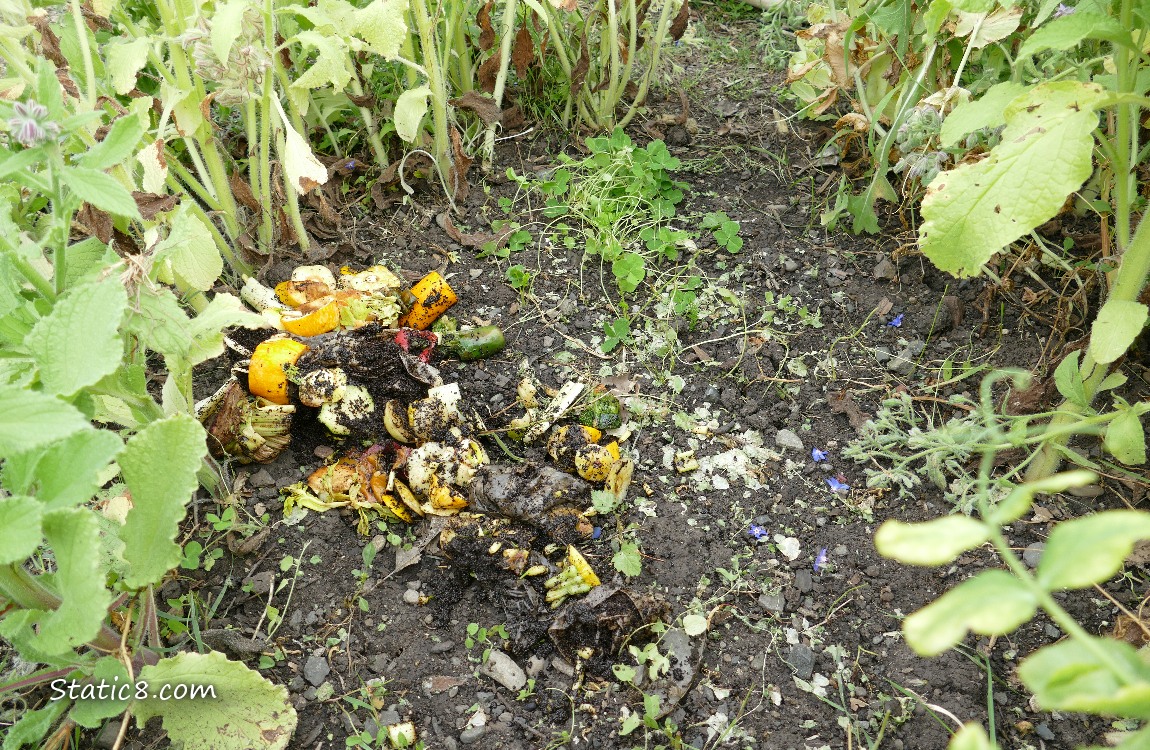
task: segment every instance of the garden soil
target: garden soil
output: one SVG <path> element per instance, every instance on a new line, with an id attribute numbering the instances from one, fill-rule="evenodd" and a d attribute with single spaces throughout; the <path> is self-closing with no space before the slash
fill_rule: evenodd
<path id="1" fill-rule="evenodd" d="M 681 345 L 666 357 L 622 347 L 602 354 L 603 326 L 620 312 L 609 269 L 576 248 L 533 243 L 507 261 L 485 258 L 451 238 L 437 219 L 446 209 L 430 187 L 381 208 L 366 200 L 340 208 L 341 225 L 310 257 L 274 257 L 261 273 L 274 284 L 302 261 L 361 267 L 380 260 L 417 278 L 433 268 L 445 273 L 461 300 L 451 313 L 466 323 L 498 323 L 509 341 L 498 357 L 470 363 L 439 361 L 445 380 L 460 382 L 464 405 L 498 428 L 516 416 L 516 387 L 525 371 L 553 389 L 572 379 L 601 384 L 634 405 L 624 448 L 638 463 L 625 512 L 594 518 L 596 537 L 579 544 L 606 587 L 598 597 L 554 611 L 543 603 L 540 579 L 519 579 L 484 561 L 486 538 L 450 558 L 432 540 L 415 563 L 377 528 L 360 537 L 354 515 L 331 511 L 284 524 L 280 491 L 346 449 L 303 413 L 291 448 L 269 466 L 231 467 L 241 520 L 269 518 L 212 541 L 225 552 L 209 570 L 181 570 L 161 590 L 169 612 L 187 618 L 192 597 L 213 614 L 199 613 L 202 642 L 256 666 L 262 653 L 279 659 L 262 674 L 287 687 L 300 718 L 292 749 L 344 748 L 350 738 L 410 720 L 427 748 L 584 748 L 665 747 L 850 748 L 867 744 L 902 750 L 940 750 L 959 721 L 990 722 L 1005 748 L 1067 748 L 1104 741 L 1105 721 L 1037 711 L 1014 674 L 1020 659 L 1063 635 L 1041 616 L 1006 638 L 969 638 L 962 648 L 928 659 L 914 654 L 900 636 L 901 619 L 980 570 L 1000 565 L 991 552 L 976 549 L 943 569 L 915 569 L 880 557 L 873 545 L 874 530 L 886 519 L 927 520 L 952 509 L 929 481 L 906 497 L 865 487 L 864 467 L 840 454 L 885 398 L 903 391 L 936 420 L 962 415 L 944 402 L 954 392 L 977 394 L 977 376 L 937 389 L 941 364 L 1046 367 L 1063 341 L 1081 336 L 1083 325 L 1042 294 L 1045 281 L 1018 274 L 1001 285 L 949 278 L 915 253 L 908 216 L 886 205 L 882 236 L 858 237 L 820 225 L 820 214 L 834 199 L 840 171 L 815 158 L 830 130 L 783 116 L 782 76 L 701 48 L 676 54 L 687 99 L 664 87 L 629 132 L 638 145 L 660 134 L 685 167 L 674 175 L 691 186 L 679 214 L 723 211 L 741 224 L 742 252 L 730 254 L 702 234 L 696 272 L 716 290 L 697 317 L 661 320 Z M 1019 550 L 1043 541 L 1054 522 L 1133 497 L 1128 486 L 1114 483 L 1102 498 L 1053 497 L 1007 532 Z M 545 172 L 559 149 L 580 157 L 572 138 L 541 126 L 500 142 L 498 165 L 532 177 Z M 453 223 L 480 232 L 504 216 L 497 199 L 524 195 L 499 170 L 473 186 Z M 1110 632 L 1118 611 L 1100 592 L 1083 592 L 1063 600 L 1092 632 Z M 757 37 L 758 22 L 709 10 L 695 21 L 732 49 Z M 632 688 L 612 672 L 652 643 L 667 660 L 667 672 Z M 615 571 L 613 556 L 630 539 L 641 549 L 641 573 L 631 578 Z M 196 396 L 207 395 L 232 365 L 225 357 L 201 371 Z M 649 722 L 620 737 L 627 715 L 643 711 L 645 693 L 660 697 Z M 1136 609 L 1140 583 L 1120 579 L 1104 592 Z M 527 293 L 510 288 L 505 273 L 510 262 L 524 265 L 534 281 Z M 221 508 L 207 497 L 197 502 L 188 538 Z M 707 617 L 707 632 L 687 637 L 681 628 L 685 612 Z M 426 519 L 410 529 L 391 527 L 409 545 L 429 536 Z M 507 443 L 517 458 L 546 463 L 542 448 Z M 680 474 L 673 458 L 690 450 L 702 468 Z M 540 238 L 522 199 L 510 214 Z M 151 732 L 128 740 L 127 747 L 166 745 Z M 515 463 L 497 443 L 485 443 L 493 461 Z M 363 549 L 374 543 L 380 552 L 365 566 Z M 281 621 L 268 618 L 269 591 Z M 650 625 L 660 619 L 673 629 L 664 635 Z"/>

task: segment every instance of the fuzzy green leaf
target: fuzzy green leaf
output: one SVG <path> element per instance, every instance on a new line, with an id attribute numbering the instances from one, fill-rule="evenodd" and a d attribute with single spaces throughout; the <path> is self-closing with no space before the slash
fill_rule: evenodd
<path id="1" fill-rule="evenodd" d="M 91 148 L 80 160 L 80 164 L 88 169 L 104 170 L 122 163 L 133 154 L 144 132 L 144 128 L 138 116 L 126 115 L 115 120 L 104 139 Z"/>
<path id="2" fill-rule="evenodd" d="M 1117 573 L 1136 542 L 1150 537 L 1150 513 L 1130 510 L 1116 510 L 1099 513 L 1058 524 L 1050 534 L 1038 566 L 1036 577 L 1040 585 L 1049 590 L 1084 588 L 1107 580 Z"/>
<path id="3" fill-rule="evenodd" d="M 1070 402 L 1083 407 L 1089 407 L 1090 401 L 1086 396 L 1085 387 L 1079 365 L 1080 351 L 1075 351 L 1070 353 L 1060 362 L 1055 371 L 1054 378 L 1056 386 L 1060 394 Z"/>
<path id="4" fill-rule="evenodd" d="M 91 678 L 94 683 L 102 683 L 119 692 L 121 686 L 128 686 L 126 693 L 127 699 L 119 700 L 114 697 L 102 699 L 98 698 L 79 700 L 75 703 L 68 717 L 81 726 L 91 729 L 99 728 L 104 720 L 122 714 L 135 692 L 124 664 L 117 657 L 107 656 L 98 660 L 92 669 Z"/>
<path id="5" fill-rule="evenodd" d="M 683 617 L 683 630 L 687 635 L 692 637 L 700 635 L 706 632 L 708 628 L 708 621 L 706 617 L 696 614 L 691 614 Z"/>
<path id="6" fill-rule="evenodd" d="M 421 86 L 403 92 L 398 98 L 394 112 L 394 122 L 397 134 L 405 141 L 411 143 L 415 142 L 422 119 L 427 110 L 428 98 L 432 93 L 429 87 Z"/>
<path id="7" fill-rule="evenodd" d="M 996 128 L 1005 124 L 1004 113 L 1007 105 L 1028 90 L 1026 86 L 1013 82 L 1003 82 L 991 87 L 979 99 L 961 103 L 945 118 L 939 136 L 942 147 L 952 147 L 968 134 L 983 128 Z"/>
<path id="8" fill-rule="evenodd" d="M 65 288 L 69 289 L 83 282 L 93 280 L 113 264 L 119 261 L 119 257 L 108 245 L 101 242 L 96 237 L 90 237 L 86 239 L 68 246 L 65 251 L 66 262 L 65 271 Z"/>
<path id="9" fill-rule="evenodd" d="M 918 236 L 923 253 L 940 269 L 959 276 L 973 276 L 992 256 L 1057 213 L 1068 195 L 1086 180 L 1092 172 L 1093 132 L 1099 122 L 1094 107 L 1102 101 L 1106 93 L 1100 85 L 1074 82 L 1057 82 L 1040 85 L 1012 101 L 1005 114 L 1007 125 L 1000 144 L 985 159 L 943 172 L 930 183 L 922 203 L 923 222 Z"/>
<path id="10" fill-rule="evenodd" d="M 117 328 L 128 306 L 127 294 L 117 277 L 111 276 L 101 281 L 74 287 L 58 300 L 48 315 L 40 320 L 28 335 L 28 347 L 39 368 L 40 380 L 46 391 L 68 396 L 116 371 L 122 358 L 124 347 Z"/>
<path id="11" fill-rule="evenodd" d="M 48 701 L 44 708 L 24 712 L 15 723 L 9 728 L 3 740 L 2 750 L 17 750 L 24 747 L 43 747 L 42 741 L 69 705 L 68 701 Z"/>
<path id="12" fill-rule="evenodd" d="M 1146 437 L 1138 413 L 1132 410 L 1126 410 L 1119 415 L 1107 426 L 1103 442 L 1103 447 L 1117 459 L 1127 465 L 1140 465 L 1146 463 L 1147 458 Z"/>
<path id="13" fill-rule="evenodd" d="M 408 31 L 405 21 L 408 5 L 407 0 L 374 0 L 365 7 L 356 10 L 354 14 L 354 28 L 357 35 L 367 42 L 368 49 L 390 60 L 397 58 L 402 45 L 407 37 Z"/>
<path id="14" fill-rule="evenodd" d="M 325 183 L 328 178 L 326 167 L 316 158 L 307 140 L 300 135 L 291 124 L 278 99 L 273 97 L 273 103 L 280 119 L 280 125 L 283 131 L 283 140 L 278 144 L 288 184 L 302 195 L 308 193 L 314 188 Z"/>
<path id="15" fill-rule="evenodd" d="M 183 653 L 142 669 L 139 678 L 148 683 L 150 698 L 133 702 L 131 710 L 141 728 L 152 717 L 161 716 L 164 728 L 173 742 L 191 750 L 246 750 L 257 747 L 269 750 L 281 750 L 287 746 L 297 723 L 296 712 L 289 703 L 287 689 L 271 683 L 241 663 L 228 660 L 217 651 L 206 654 Z M 161 700 L 162 691 L 190 685 L 213 687 L 215 696 L 183 700 Z"/>
<path id="16" fill-rule="evenodd" d="M 1148 317 L 1147 306 L 1138 302 L 1118 300 L 1108 300 L 1099 311 L 1092 327 L 1088 353 L 1096 363 L 1106 364 L 1113 362 L 1126 353 L 1145 325 Z"/>
<path id="17" fill-rule="evenodd" d="M 219 62 L 227 63 L 229 59 L 231 48 L 243 29 L 243 20 L 245 12 L 248 8 L 255 7 L 250 0 L 227 0 L 227 2 L 218 5 L 212 19 L 210 38 L 212 50 Z"/>
<path id="18" fill-rule="evenodd" d="M 16 496 L 0 498 L 0 565 L 4 565 L 22 562 L 36 551 L 42 540 L 42 514 L 43 506 L 33 498 Z"/>
<path id="19" fill-rule="evenodd" d="M 951 562 L 964 552 L 982 544 L 990 538 L 990 532 L 983 524 L 966 516 L 954 515 L 922 523 L 910 524 L 895 520 L 886 521 L 875 533 L 875 545 L 880 554 L 908 564 L 923 566 L 938 566 Z"/>
<path id="20" fill-rule="evenodd" d="M 318 30 L 308 30 L 296 35 L 295 40 L 305 47 L 315 51 L 316 58 L 313 64 L 291 84 L 293 88 L 307 90 L 330 87 L 338 91 L 347 87 L 351 79 L 350 56 L 346 43 L 338 35 L 322 33 Z"/>
<path id="21" fill-rule="evenodd" d="M 223 293 L 215 295 L 209 303 L 191 322 L 187 329 L 186 334 L 190 340 L 188 355 L 188 364 L 196 365 L 220 355 L 224 350 L 224 330 L 233 327 L 242 327 L 252 329 L 266 328 L 269 323 L 261 316 L 252 312 L 237 298 L 229 294 Z"/>
<path id="22" fill-rule="evenodd" d="M 1150 719 L 1150 668 L 1133 647 L 1124 642 L 1106 638 L 1092 638 L 1091 647 L 1072 638 L 1041 649 L 1023 660 L 1019 665 L 1018 674 L 1044 710 L 1067 711 L 1144 719 Z M 1130 679 L 1125 679 L 1112 668 L 1113 663 Z M 1098 651 L 1106 654 L 1105 662 L 1099 658 Z"/>
<path id="23" fill-rule="evenodd" d="M 116 93 L 122 96 L 128 94 L 136 85 L 138 72 L 147 64 L 150 41 L 148 37 L 142 37 L 125 42 L 115 39 L 105 47 L 106 63 L 106 72 Z"/>
<path id="24" fill-rule="evenodd" d="M 52 576 L 53 587 L 61 600 L 60 606 L 53 611 L 37 613 L 38 628 L 27 641 L 36 649 L 44 653 L 62 654 L 94 639 L 99 632 L 113 597 L 104 584 L 105 574 L 94 551 L 99 548 L 99 527 L 93 514 L 85 509 L 67 509 L 44 514 L 42 525 L 44 536 L 54 555 L 57 570 Z"/>
<path id="25" fill-rule="evenodd" d="M 177 566 L 181 558 L 180 549 L 174 542 L 179 523 L 184 517 L 186 504 L 197 486 L 196 473 L 206 452 L 206 435 L 200 424 L 191 416 L 180 415 L 154 422 L 129 439 L 119 459 L 123 477 L 132 495 L 133 506 L 120 533 L 125 546 L 124 557 L 132 566 L 126 582 L 129 587 L 138 588 L 160 580 L 167 571 Z"/>
<path id="26" fill-rule="evenodd" d="M 44 449 L 28 451 L 6 457 L 2 473 L 3 486 L 11 493 L 34 495 L 47 511 L 71 507 L 89 501 L 101 483 L 100 472 L 108 467 L 123 446 L 121 439 L 113 432 L 106 430 L 83 430 Z"/>
<path id="27" fill-rule="evenodd" d="M 1083 12 L 1080 8 L 1079 12 L 1052 19 L 1036 30 L 1023 42 L 1018 53 L 1018 60 L 1049 50 L 1066 50 L 1076 46 L 1085 39 L 1106 39 L 1116 41 L 1124 39 L 1129 46 L 1133 46 L 1130 40 L 1130 34 L 1124 30 L 1115 18 L 1099 13 Z"/>
<path id="28" fill-rule="evenodd" d="M 999 635 L 1011 632 L 1034 615 L 1037 607 L 1036 597 L 1022 582 L 1008 572 L 1001 570 L 987 570 L 960 584 L 930 604 L 907 617 L 902 627 L 908 643 L 917 653 L 926 656 L 937 655 L 960 643 L 970 631 L 984 635 Z"/>
<path id="29" fill-rule="evenodd" d="M 32 449 L 66 437 L 82 430 L 91 429 L 90 424 L 75 407 L 53 396 L 0 383 L 0 456 L 6 456 Z"/>
<path id="30" fill-rule="evenodd" d="M 62 168 L 59 172 L 60 180 L 79 198 L 95 207 L 111 214 L 139 220 L 140 216 L 136 202 L 127 189 L 111 176 L 99 170 L 73 166 Z"/>
<path id="31" fill-rule="evenodd" d="M 155 262 L 162 280 L 169 282 L 181 279 L 194 289 L 203 291 L 210 290 L 223 270 L 223 260 L 213 238 L 210 230 L 199 217 L 191 211 L 188 202 L 184 200 L 171 216 L 168 236 L 156 245 Z"/>

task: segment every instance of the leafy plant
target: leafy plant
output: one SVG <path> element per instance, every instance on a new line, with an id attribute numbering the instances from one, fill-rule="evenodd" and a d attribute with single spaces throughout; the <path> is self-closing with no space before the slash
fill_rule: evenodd
<path id="1" fill-rule="evenodd" d="M 724 211 L 705 214 L 701 223 L 701 228 L 710 230 L 717 244 L 732 254 L 737 253 L 742 249 L 744 243 L 739 235 L 740 224 L 730 219 Z"/>
<path id="2" fill-rule="evenodd" d="M 6 747 L 37 745 L 54 724 L 94 728 L 128 708 L 140 724 L 160 714 L 170 737 L 188 747 L 218 747 L 221 730 L 236 738 L 231 747 L 285 747 L 296 720 L 284 689 L 272 686 L 248 668 L 214 653 L 161 657 L 154 586 L 186 557 L 174 540 L 199 477 L 211 485 L 204 430 L 192 413 L 191 367 L 223 352 L 223 327 L 263 325 L 231 295 L 205 296 L 222 264 L 216 245 L 181 222 L 191 215 L 178 206 L 148 228 L 162 239 L 128 265 L 97 237 L 72 241 L 76 215 L 84 202 L 106 212 L 128 232 L 143 227 L 142 214 L 114 166 L 135 152 L 139 132 L 131 120 L 116 120 L 99 146 L 88 148 L 89 129 L 103 113 L 78 114 L 67 109 L 56 74 L 42 62 L 29 98 L 5 111 L 16 137 L 0 150 L 0 171 L 24 191 L 16 201 L 8 191 L 0 208 L 0 342 L 4 355 L 0 376 L 0 595 L 8 604 L 0 621 L 0 633 L 24 659 L 44 666 L 0 691 L 88 679 L 136 683 L 131 693 L 110 701 L 58 700 L 25 714 L 8 732 Z M 183 683 L 207 684 L 219 691 L 213 700 L 163 701 L 160 688 Z M 163 359 L 169 373 L 155 395 L 148 387 L 149 356 Z M 179 302 L 180 296 L 197 301 L 200 312 L 190 317 Z"/>

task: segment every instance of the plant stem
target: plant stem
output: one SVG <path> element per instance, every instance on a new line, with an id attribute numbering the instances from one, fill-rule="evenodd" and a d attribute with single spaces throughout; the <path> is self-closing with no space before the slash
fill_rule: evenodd
<path id="1" fill-rule="evenodd" d="M 504 0 L 502 20 L 502 37 L 500 41 L 500 65 L 493 92 L 493 97 L 497 107 L 501 107 L 510 63 L 511 48 L 518 0 Z M 486 128 L 483 152 L 483 171 L 490 171 L 493 163 L 495 138 L 495 123 L 491 123 Z"/>
<path id="2" fill-rule="evenodd" d="M 444 182 L 451 181 L 447 197 L 450 204 L 454 209 L 454 174 L 450 150 L 447 96 L 443 71 L 436 51 L 438 47 L 435 30 L 425 0 L 415 0 L 410 5 L 411 11 L 415 18 L 418 29 L 422 57 L 431 93 L 434 147 L 434 160 Z"/>
<path id="3" fill-rule="evenodd" d="M 62 602 L 59 596 L 19 564 L 0 565 L 0 595 L 24 609 L 46 611 L 53 611 L 59 608 Z M 99 633 L 90 645 L 98 650 L 111 653 L 120 650 L 120 635 L 106 625 L 102 625 Z"/>
<path id="4" fill-rule="evenodd" d="M 79 0 L 70 0 L 70 8 L 84 65 L 85 79 L 85 91 L 84 110 L 90 110 L 95 106 L 96 98 L 96 79 L 92 54 L 89 43 L 88 30 L 83 20 L 82 10 Z"/>

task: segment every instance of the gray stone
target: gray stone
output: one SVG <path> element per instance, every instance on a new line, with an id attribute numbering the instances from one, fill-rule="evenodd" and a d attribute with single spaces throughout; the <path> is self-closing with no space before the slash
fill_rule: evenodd
<path id="1" fill-rule="evenodd" d="M 883 364 L 891 360 L 892 354 L 887 346 L 877 346 L 874 351 L 874 355 L 875 359 L 878 364 Z"/>
<path id="2" fill-rule="evenodd" d="M 774 440 L 776 445 L 783 448 L 791 448 L 800 451 L 805 449 L 803 442 L 796 433 L 788 429 L 780 429 L 775 435 Z"/>
<path id="3" fill-rule="evenodd" d="M 104 750 L 111 750 L 116 746 L 120 725 L 120 721 L 111 721 L 106 724 L 93 741 L 95 747 Z"/>
<path id="4" fill-rule="evenodd" d="M 409 588 L 404 591 L 403 596 L 403 601 L 410 605 L 418 605 L 420 602 L 420 594 L 418 590 Z"/>
<path id="5" fill-rule="evenodd" d="M 763 594 L 758 597 L 758 603 L 764 610 L 775 613 L 782 613 L 785 608 L 785 600 L 780 594 Z"/>
<path id="6" fill-rule="evenodd" d="M 800 592 L 806 593 L 813 589 L 813 576 L 810 570 L 804 568 L 796 571 L 795 578 L 795 583 Z"/>
<path id="7" fill-rule="evenodd" d="M 1044 740 L 1049 741 L 1055 740 L 1055 735 L 1050 728 L 1045 722 L 1035 725 L 1035 733 Z"/>
<path id="8" fill-rule="evenodd" d="M 251 475 L 248 481 L 249 486 L 256 488 L 270 487 L 275 485 L 275 480 L 267 469 L 261 469 Z"/>
<path id="9" fill-rule="evenodd" d="M 434 644 L 428 649 L 431 654 L 442 654 L 449 651 L 455 647 L 455 642 L 450 640 L 447 640 Z"/>
<path id="10" fill-rule="evenodd" d="M 398 711 L 392 708 L 388 708 L 380 712 L 377 721 L 382 726 L 386 726 L 399 723 L 402 721 Z"/>
<path id="11" fill-rule="evenodd" d="M 471 744 L 479 740 L 486 732 L 486 726 L 477 726 L 464 729 L 459 736 L 459 741 L 464 744 Z"/>
<path id="12" fill-rule="evenodd" d="M 884 279 L 890 281 L 895 281 L 898 277 L 898 271 L 894 264 L 887 258 L 883 258 L 872 268 L 872 276 L 876 279 Z"/>
<path id="13" fill-rule="evenodd" d="M 321 656 L 309 656 L 304 665 L 303 672 L 304 679 L 312 685 L 317 687 L 322 684 L 331 671 L 330 666 L 325 658 Z"/>
<path id="14" fill-rule="evenodd" d="M 813 674 L 814 665 L 815 659 L 813 651 L 807 646 L 803 644 L 795 644 L 790 650 L 786 658 L 786 663 L 794 669 L 797 677 L 804 680 L 810 680 Z"/>
<path id="15" fill-rule="evenodd" d="M 1031 568 L 1036 568 L 1038 564 L 1045 546 L 1043 542 L 1036 542 L 1027 546 L 1024 550 L 1022 554 L 1023 561 Z"/>
<path id="16" fill-rule="evenodd" d="M 709 386 L 703 394 L 703 400 L 712 404 L 720 400 L 721 396 L 719 389 L 713 386 Z"/>
<path id="17" fill-rule="evenodd" d="M 480 672 L 512 691 L 522 690 L 526 686 L 527 678 L 525 672 L 511 657 L 499 650 L 492 650 L 486 663 L 481 666 Z"/>

